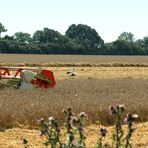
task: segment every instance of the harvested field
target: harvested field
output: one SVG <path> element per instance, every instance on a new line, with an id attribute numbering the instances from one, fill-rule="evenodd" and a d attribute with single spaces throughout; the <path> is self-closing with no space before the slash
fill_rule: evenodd
<path id="1" fill-rule="evenodd" d="M 1 55 L 0 64 L 3 65 L 3 62 L 18 66 L 22 63 L 38 64 L 49 66 L 44 63 L 48 63 L 53 62 L 53 66 L 57 61 L 56 67 L 50 67 L 54 74 L 57 81 L 57 85 L 54 89 L 48 90 L 32 89 L 34 90 L 16 90 L 6 87 L 3 81 L 0 79 L 0 130 L 6 132 L 0 132 L 1 141 L 0 143 L 0 147 L 5 148 L 15 147 L 13 148 L 22 147 L 22 139 L 25 138 L 30 141 L 29 146 L 42 148 L 42 143 L 45 139 L 39 138 L 37 130 L 30 130 L 27 128 L 37 128 L 37 121 L 41 116 L 47 119 L 50 115 L 56 117 L 61 120 L 60 124 L 63 125 L 64 117 L 63 113 L 61 112 L 64 108 L 71 107 L 76 114 L 83 111 L 88 114 L 87 129 L 85 134 L 89 136 L 86 141 L 88 148 L 90 148 L 94 145 L 97 138 L 97 131 L 99 130 L 99 126 L 94 125 L 98 121 L 105 126 L 112 125 L 115 120 L 108 114 L 108 108 L 110 105 L 123 104 L 126 106 L 126 110 L 125 114 L 129 112 L 138 114 L 139 116 L 138 122 L 143 122 L 136 125 L 137 129 L 133 137 L 134 148 L 144 148 L 148 146 L 147 140 L 148 134 L 148 95 L 148 67 L 142 66 L 139 65 L 148 65 L 148 58 L 139 56 L 133 57 L 120 57 L 116 56 L 112 57 L 106 56 L 85 56 L 74 56 L 71 61 L 69 56 L 50 56 L 54 59 L 48 59 L 50 55 L 16 55 L 11 57 L 11 55 Z M 65 73 L 72 68 L 76 70 L 77 74 L 74 78 Z M 58 67 L 57 65 L 60 63 L 71 63 L 70 67 Z M 108 63 L 108 66 L 94 67 L 97 62 L 97 64 Z M 134 63 L 134 67 L 120 67 L 122 62 L 122 66 L 127 63 L 130 65 Z M 93 64 L 89 67 L 85 67 L 81 65 L 84 64 Z M 112 127 L 107 127 L 110 134 L 112 131 Z M 78 67 L 72 63 L 78 63 L 80 67 Z M 114 63 L 118 63 L 116 67 L 112 67 Z M 15 129 L 8 129 L 13 128 Z"/>
<path id="2" fill-rule="evenodd" d="M 114 66 L 118 67 L 123 66 L 148 66 L 148 56 L 103 56 L 85 55 L 36 55 L 18 54 L 0 54 L 0 66 L 5 66 L 3 65 L 10 66 L 52 66 L 110 66 L 108 67 Z"/>
<path id="3" fill-rule="evenodd" d="M 46 117 L 53 115 L 59 119 L 63 120 L 64 116 L 62 112 L 61 112 L 63 108 L 71 107 L 77 113 L 84 111 L 88 114 L 89 118 L 89 123 L 94 123 L 99 120 L 103 124 L 107 125 L 113 123 L 113 119 L 108 116 L 108 106 L 116 104 L 125 104 L 127 112 L 133 112 L 139 114 L 139 121 L 148 121 L 148 108 L 147 110 L 148 102 L 147 100 L 148 96 L 147 89 L 148 91 L 148 78 L 133 78 L 129 77 L 125 78 L 109 79 L 105 79 L 101 78 L 99 79 L 91 77 L 79 79 L 76 77 L 70 77 L 65 74 L 67 78 L 61 80 L 57 80 L 57 84 L 56 88 L 49 90 L 42 90 L 38 89 L 30 90 L 18 90 L 8 89 L 8 88 L 0 90 L 1 95 L 0 98 L 0 118 L 1 116 L 0 123 L 1 129 L 6 128 L 17 126 L 20 124 L 28 125 L 32 126 L 36 125 L 37 120 L 41 117 Z"/>
<path id="4" fill-rule="evenodd" d="M 57 80 L 66 79 L 73 79 L 70 76 L 66 75 L 66 72 L 74 68 L 78 74 L 77 75 L 77 76 L 73 78 L 77 79 L 81 79 L 85 78 L 89 79 L 93 78 L 94 79 L 107 79 L 105 80 L 112 79 L 124 78 L 135 79 L 139 78 L 142 79 L 147 79 L 148 77 L 148 68 L 146 67 L 69 67 L 52 67 L 50 68 L 53 72 L 54 71 L 55 76 Z"/>
<path id="5" fill-rule="evenodd" d="M 1 139 L 0 143 L 0 147 L 3 148 L 24 148 L 24 145 L 23 147 L 22 142 L 24 138 L 28 140 L 29 141 L 28 146 L 30 148 L 44 148 L 46 147 L 42 144 L 46 141 L 44 137 L 39 136 L 39 131 L 37 130 L 30 130 L 26 129 L 14 128 L 15 129 L 10 129 L 4 132 L 1 132 L 0 135 L 0 139 Z M 141 124 L 134 125 L 137 128 L 133 136 L 132 140 L 133 148 L 146 148 L 148 147 L 148 143 L 147 139 L 148 135 L 148 122 Z M 86 142 L 86 148 L 92 148 L 96 147 L 96 143 L 98 139 L 99 135 L 99 133 L 98 135 L 99 129 L 103 126 L 95 125 L 91 125 L 86 128 L 86 132 L 85 132 L 87 137 Z M 109 139 L 107 138 L 111 139 L 112 132 L 114 131 L 113 127 L 107 127 L 108 132 L 106 138 Z M 107 142 L 111 144 L 111 140 L 106 140 Z M 64 132 L 63 135 L 64 137 Z M 124 128 L 126 128 L 125 126 Z M 65 140 L 65 137 L 64 138 Z"/>

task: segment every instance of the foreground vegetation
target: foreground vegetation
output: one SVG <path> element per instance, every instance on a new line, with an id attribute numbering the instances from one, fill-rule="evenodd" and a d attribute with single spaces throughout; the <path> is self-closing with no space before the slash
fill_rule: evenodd
<path id="1" fill-rule="evenodd" d="M 48 121 L 45 121 L 43 117 L 38 121 L 40 126 L 41 136 L 45 136 L 46 140 L 44 144 L 46 146 L 51 146 L 51 148 L 58 148 L 56 147 L 63 148 L 83 148 L 87 147 L 85 141 L 87 137 L 85 135 L 85 124 L 87 116 L 84 112 L 82 112 L 77 116 L 74 115 L 71 108 L 66 109 L 68 110 L 63 110 L 63 112 L 66 116 L 66 124 L 65 122 L 66 127 L 66 131 L 65 136 L 68 138 L 64 138 L 64 142 L 61 136 L 61 129 L 59 125 L 58 120 L 52 116 L 48 118 Z M 118 105 L 114 106 L 110 106 L 109 110 L 110 114 L 111 115 L 115 116 L 116 119 L 115 124 L 115 130 L 112 136 L 112 144 L 106 143 L 104 143 L 104 140 L 107 134 L 107 132 L 106 128 L 102 127 L 100 130 L 99 137 L 96 143 L 96 148 L 107 148 L 111 147 L 118 148 L 123 147 L 127 148 L 131 148 L 132 146 L 131 140 L 133 133 L 135 130 L 134 126 L 133 128 L 133 123 L 138 117 L 138 115 L 134 114 L 127 114 L 127 115 L 123 122 L 122 115 L 122 114 L 125 110 L 124 105 Z M 122 125 L 124 121 L 128 125 L 128 129 L 126 134 L 125 135 Z M 24 139 L 23 138 L 23 143 L 27 148 L 28 142 L 28 140 Z"/>
<path id="2" fill-rule="evenodd" d="M 89 26 L 81 24 L 76 25 L 74 24 L 70 25 L 66 32 L 65 31 L 65 35 L 60 34 L 59 32 L 52 29 L 46 28 L 42 30 L 37 30 L 32 37 L 29 33 L 17 32 L 12 36 L 5 35 L 2 39 L 1 37 L 1 33 L 7 31 L 7 30 L 0 22 L 0 53 L 17 53 L 38 54 L 72 54 L 105 55 L 148 55 L 148 38 L 147 36 L 142 39 L 135 40 L 134 35 L 130 32 L 124 32 L 120 34 L 117 40 L 110 43 L 104 43 L 104 41 L 99 35 L 96 30 L 92 28 Z"/>

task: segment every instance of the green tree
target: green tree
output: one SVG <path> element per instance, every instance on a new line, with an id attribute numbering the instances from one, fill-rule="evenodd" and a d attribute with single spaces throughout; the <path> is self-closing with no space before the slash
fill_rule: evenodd
<path id="1" fill-rule="evenodd" d="M 120 34 L 118 38 L 118 40 L 121 40 L 129 42 L 134 42 L 135 38 L 134 40 L 134 35 L 130 32 L 124 32 Z"/>
<path id="2" fill-rule="evenodd" d="M 2 32 L 6 32 L 8 30 L 6 29 L 5 28 L 2 24 L 3 23 L 0 23 L 0 37 L 1 39 L 1 34 Z"/>
<path id="3" fill-rule="evenodd" d="M 14 34 L 14 39 L 19 43 L 23 43 L 27 44 L 30 43 L 31 39 L 30 35 L 31 36 L 29 33 L 17 32 Z"/>
<path id="4" fill-rule="evenodd" d="M 48 42 L 57 43 L 61 40 L 62 36 L 59 32 L 51 29 L 45 28 L 44 27 L 43 33 L 44 31 L 45 41 Z"/>
<path id="5" fill-rule="evenodd" d="M 142 47 L 144 47 L 143 39 L 138 39 L 138 41 L 137 39 L 135 43 L 139 46 Z"/>
<path id="6" fill-rule="evenodd" d="M 130 42 L 123 40 L 117 40 L 113 42 L 113 48 L 114 46 L 113 50 L 114 54 L 121 55 L 134 55 L 143 54 L 142 50 L 140 54 L 140 52 L 141 48 L 138 46 L 137 45 L 135 42 Z"/>
<path id="7" fill-rule="evenodd" d="M 136 42 L 140 47 L 144 48 L 148 48 L 148 36 L 146 36 L 142 39 L 138 39 Z"/>
<path id="8" fill-rule="evenodd" d="M 45 28 L 44 27 L 43 31 L 39 30 L 34 33 L 33 36 L 33 41 L 36 43 L 48 43 L 46 42 L 51 43 L 52 42 L 53 43 L 57 43 L 61 41 L 59 40 L 61 40 L 63 36 L 57 31 L 51 29 Z"/>
<path id="9" fill-rule="evenodd" d="M 77 26 L 74 24 L 72 24 L 68 29 L 65 34 L 67 34 L 65 35 L 72 39 L 77 43 L 79 43 L 83 45 L 86 49 L 96 49 L 102 47 L 102 46 L 104 43 L 104 42 L 98 34 L 95 29 L 93 29 L 89 26 L 81 24 L 78 24 Z"/>
<path id="10" fill-rule="evenodd" d="M 41 30 L 37 30 L 33 35 L 33 42 L 36 43 L 41 43 L 45 42 L 44 32 Z"/>
<path id="11" fill-rule="evenodd" d="M 148 48 L 148 36 L 145 36 L 143 39 L 143 43 L 144 47 Z"/>
<path id="12" fill-rule="evenodd" d="M 6 35 L 2 38 L 5 40 L 14 41 L 14 39 L 15 41 L 14 36 L 10 36 Z"/>

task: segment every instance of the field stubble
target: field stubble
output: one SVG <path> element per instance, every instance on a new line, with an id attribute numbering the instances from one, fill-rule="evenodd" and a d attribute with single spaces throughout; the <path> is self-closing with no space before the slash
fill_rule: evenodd
<path id="1" fill-rule="evenodd" d="M 138 67 L 115 67 L 73 67 L 77 70 L 77 74 L 74 78 L 66 74 L 68 67 L 51 67 L 54 73 L 57 80 L 57 85 L 54 89 L 48 90 L 32 89 L 34 90 L 16 90 L 8 88 L 2 88 L 0 91 L 0 129 L 3 130 L 14 127 L 19 127 L 36 128 L 37 120 L 41 117 L 48 118 L 49 116 L 53 116 L 59 119 L 62 123 L 65 117 L 61 111 L 65 108 L 71 107 L 76 114 L 82 111 L 86 112 L 88 115 L 89 134 L 88 142 L 91 146 L 91 138 L 94 139 L 96 138 L 96 126 L 92 128 L 90 124 L 95 123 L 98 121 L 104 125 L 110 125 L 113 123 L 114 119 L 109 115 L 108 108 L 110 105 L 123 104 L 126 106 L 126 113 L 130 112 L 135 113 L 139 115 L 139 121 L 148 121 L 148 100 L 147 102 L 148 94 L 148 67 Z M 143 129 L 144 124 L 140 127 L 144 130 L 142 130 L 137 133 L 137 137 L 141 138 L 142 132 L 147 135 L 143 135 L 144 137 L 148 136 L 147 128 Z M 143 141 L 139 141 L 135 140 L 140 145 L 147 145 L 145 138 Z M 36 135 L 31 133 L 32 137 L 31 139 Z M 27 131 L 27 136 L 29 136 L 28 133 L 33 131 Z M 22 138 L 26 135 L 24 132 Z M 17 138 L 14 141 L 18 143 Z M 95 137 L 91 137 L 92 134 Z M 10 136 L 6 136 L 7 139 Z M 2 137 L 4 136 L 1 132 Z M 42 143 L 39 139 L 40 144 Z M 7 140 L 3 139 L 5 141 Z"/>
<path id="2" fill-rule="evenodd" d="M 0 90 L 1 94 L 0 99 L 0 128 L 8 128 L 17 126 L 20 124 L 35 126 L 38 118 L 43 117 L 54 116 L 59 119 L 63 120 L 64 116 L 62 112 L 61 113 L 62 109 L 69 107 L 73 108 L 74 112 L 77 113 L 83 111 L 87 113 L 89 118 L 89 122 L 92 123 L 99 121 L 103 124 L 112 124 L 113 120 L 108 114 L 108 106 L 116 104 L 125 104 L 127 112 L 131 112 L 139 114 L 139 121 L 148 121 L 148 108 L 147 110 L 148 102 L 147 100 L 148 96 L 147 89 L 148 91 L 148 79 L 133 79 L 129 78 L 111 79 L 105 80 L 107 79 L 96 79 L 92 78 L 84 79 L 70 78 L 72 79 L 57 80 L 57 87 L 53 89 L 49 90 L 42 90 L 38 89 L 28 90 L 16 90 L 5 88 L 7 89 Z"/>
<path id="3" fill-rule="evenodd" d="M 0 66 L 20 66 L 22 67 L 29 66 L 33 67 L 34 66 L 38 67 L 37 66 L 41 67 L 46 66 L 46 67 L 50 66 L 55 67 L 53 66 L 59 67 L 82 66 L 92 66 L 92 67 L 96 66 L 117 67 L 135 67 L 135 66 L 139 67 L 143 66 L 144 67 L 148 67 L 148 56 L 108 56 L 84 55 L 39 55 L 35 54 L 31 55 L 27 54 L 0 54 Z"/>

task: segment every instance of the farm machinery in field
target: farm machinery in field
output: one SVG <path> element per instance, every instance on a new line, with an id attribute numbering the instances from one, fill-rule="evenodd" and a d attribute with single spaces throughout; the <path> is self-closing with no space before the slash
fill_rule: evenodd
<path id="1" fill-rule="evenodd" d="M 53 88 L 56 84 L 56 83 L 54 75 L 52 71 L 47 69 L 42 69 L 42 70 L 34 68 L 24 68 L 6 67 L 0 67 L 0 79 L 6 79 L 8 80 L 7 83 L 8 86 L 11 86 L 22 89 L 29 89 L 34 87 L 41 88 L 46 88 L 44 89 Z"/>

